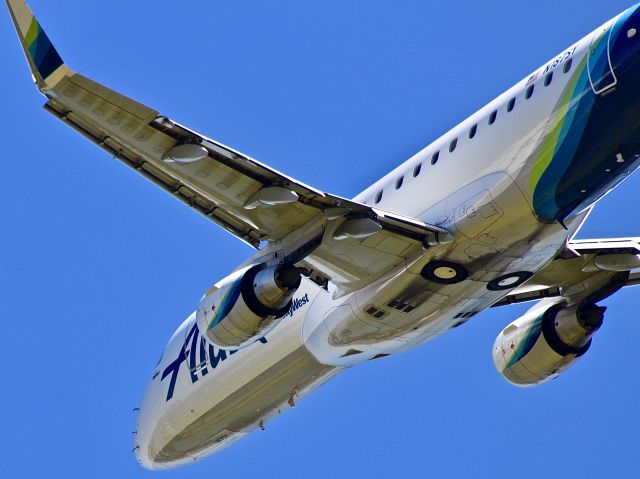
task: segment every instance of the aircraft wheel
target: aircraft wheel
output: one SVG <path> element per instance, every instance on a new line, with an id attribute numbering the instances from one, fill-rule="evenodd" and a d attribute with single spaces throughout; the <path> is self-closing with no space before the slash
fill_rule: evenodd
<path id="1" fill-rule="evenodd" d="M 467 279 L 469 274 L 466 268 L 459 264 L 447 261 L 432 261 L 424 267 L 421 273 L 422 277 L 430 281 L 440 284 L 454 284 L 459 283 Z"/>
<path id="2" fill-rule="evenodd" d="M 522 284 L 532 277 L 533 273 L 524 271 L 523 272 L 519 272 L 507 274 L 494 279 L 487 284 L 487 289 L 490 291 L 497 291 L 510 290 Z"/>

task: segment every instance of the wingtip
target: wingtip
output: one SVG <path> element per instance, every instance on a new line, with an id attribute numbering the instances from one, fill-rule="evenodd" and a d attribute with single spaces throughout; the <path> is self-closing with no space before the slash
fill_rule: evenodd
<path id="1" fill-rule="evenodd" d="M 41 92 L 47 90 L 57 83 L 57 78 L 66 73 L 65 64 L 38 21 L 24 0 L 5 0 L 36 83 Z"/>

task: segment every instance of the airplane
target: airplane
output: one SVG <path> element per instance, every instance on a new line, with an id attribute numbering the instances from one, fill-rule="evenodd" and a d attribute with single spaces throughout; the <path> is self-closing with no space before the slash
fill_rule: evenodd
<path id="1" fill-rule="evenodd" d="M 343 198 L 309 186 L 197 132 L 68 68 L 24 0 L 6 0 L 37 88 L 46 97 L 45 110 L 160 187 L 255 249 L 254 254 L 204 293 L 194 312 L 175 330 L 154 370 L 138 414 L 134 443 L 135 458 L 145 469 L 160 470 L 191 464 L 222 450 L 297 404 L 299 400 L 349 367 L 412 349 L 462 325 L 488 308 L 535 301 L 533 308 L 501 331 L 492 348 L 497 371 L 514 386 L 532 387 L 558 377 L 588 352 L 593 337 L 604 322 L 605 308 L 598 304 L 624 287 L 640 284 L 640 238 L 574 239 L 597 202 L 637 170 L 640 158 L 640 101 L 634 91 L 640 77 L 640 5 L 633 6 L 584 37 L 352 199 Z"/>

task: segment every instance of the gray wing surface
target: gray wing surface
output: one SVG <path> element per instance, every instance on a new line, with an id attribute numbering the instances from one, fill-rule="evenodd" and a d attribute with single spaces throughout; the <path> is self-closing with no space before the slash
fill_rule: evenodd
<path id="1" fill-rule="evenodd" d="M 621 288 L 640 284 L 640 238 L 629 238 L 571 240 L 556 258 L 544 268 L 538 272 L 526 283 L 513 291 L 494 306 L 501 306 L 561 296 L 569 300 L 588 299 L 594 302 L 602 298 L 589 296 L 589 291 L 598 290 L 598 295 L 605 297 Z"/>
<path id="2" fill-rule="evenodd" d="M 421 249 L 450 239 L 445 229 L 321 191 L 305 184 L 184 126 L 155 110 L 73 71 L 64 63 L 24 0 L 6 0 L 38 89 L 47 98 L 45 109 L 111 155 L 252 247 L 260 249 L 263 244 L 277 242 L 299 231 L 311 230 L 320 226 L 321 237 L 301 263 L 325 280 L 331 279 L 344 293 L 370 283 Z"/>

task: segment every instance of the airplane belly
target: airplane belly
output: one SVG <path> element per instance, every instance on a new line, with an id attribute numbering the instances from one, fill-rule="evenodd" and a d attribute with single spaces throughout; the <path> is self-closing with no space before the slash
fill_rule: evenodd
<path id="1" fill-rule="evenodd" d="M 485 176 L 456 191 L 420 216 L 430 221 L 441 218 L 438 222 L 454 234 L 455 242 L 426 249 L 420 256 L 407 261 L 373 284 L 346 297 L 335 299 L 329 291 L 319 294 L 313 303 L 303 328 L 304 343 L 319 361 L 338 366 L 349 366 L 384 355 L 397 353 L 437 337 L 447 331 L 461 325 L 502 298 L 554 258 L 567 239 L 583 220 L 584 214 L 568 220 L 566 226 L 542 222 L 536 218 L 526 197 L 509 174 L 497 172 Z M 465 276 L 458 281 L 436 281 L 425 272 L 435 263 L 459 265 L 465 270 Z"/>
<path id="2" fill-rule="evenodd" d="M 302 317 L 307 313 L 306 306 L 311 296 L 317 294 L 318 287 L 306 284 L 296 305 L 277 328 L 277 334 L 271 334 L 252 345 L 237 351 L 224 351 L 212 346 L 200 336 L 193 316 L 189 318 L 174 337 L 175 344 L 167 347 L 167 358 L 161 364 L 148 389 L 140 411 L 136 436 L 136 456 L 142 465 L 151 469 L 171 468 L 190 463 L 212 454 L 240 439 L 250 432 L 263 426 L 269 420 L 295 405 L 298 400 L 340 371 L 333 366 L 321 364 L 308 352 L 301 339 Z"/>
<path id="3" fill-rule="evenodd" d="M 194 398 L 194 407 L 205 412 L 199 415 L 192 411 L 193 417 L 189 424 L 172 437 L 151 445 L 155 453 L 154 461 L 161 464 L 167 464 L 182 460 L 193 461 L 209 455 L 239 439 L 248 433 L 264 425 L 267 421 L 290 407 L 319 380 L 325 379 L 335 368 L 320 364 L 301 346 L 266 370 L 250 379 L 245 384 L 217 402 L 206 401 L 206 398 Z M 223 374 L 218 381 L 224 382 L 225 378 Z"/>

